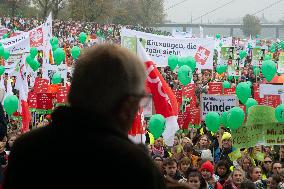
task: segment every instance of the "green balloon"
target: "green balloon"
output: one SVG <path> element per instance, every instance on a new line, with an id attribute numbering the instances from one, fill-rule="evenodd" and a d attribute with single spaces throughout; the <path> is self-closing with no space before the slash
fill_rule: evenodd
<path id="1" fill-rule="evenodd" d="M 233 76 L 228 76 L 228 80 L 230 80 L 230 82 L 233 78 Z"/>
<path id="2" fill-rule="evenodd" d="M 5 60 L 8 60 L 10 56 L 10 52 L 8 50 L 4 50 L 4 56 L 3 56 Z"/>
<path id="3" fill-rule="evenodd" d="M 5 72 L 5 67 L 2 65 L 0 65 L 0 76 L 4 74 L 3 73 Z"/>
<path id="4" fill-rule="evenodd" d="M 6 112 L 8 115 L 12 115 L 13 113 L 17 111 L 18 107 L 19 100 L 18 99 L 15 95 L 10 95 L 6 97 L 4 101 L 4 108 Z"/>
<path id="5" fill-rule="evenodd" d="M 37 60 L 33 59 L 31 63 L 29 64 L 33 71 L 37 71 L 40 67 L 40 64 Z"/>
<path id="6" fill-rule="evenodd" d="M 205 122 L 206 126 L 210 132 L 211 131 L 215 133 L 216 132 L 217 132 L 220 126 L 220 117 L 218 113 L 216 112 L 210 112 L 206 115 L 205 120 Z"/>
<path id="7" fill-rule="evenodd" d="M 228 115 L 228 127 L 233 130 L 236 130 L 237 129 L 243 124 L 245 116 L 244 117 L 244 112 L 242 108 L 238 107 L 233 107 L 235 108 L 230 109 Z"/>
<path id="8" fill-rule="evenodd" d="M 164 132 L 166 120 L 165 119 L 162 115 L 158 114 L 154 114 L 156 115 L 152 115 L 149 121 L 149 130 L 152 135 L 153 133 L 154 139 L 158 139 L 162 134 Z"/>
<path id="9" fill-rule="evenodd" d="M 274 44 L 273 43 L 269 49 L 273 54 L 276 50 L 276 48 Z"/>
<path id="10" fill-rule="evenodd" d="M 85 42 L 87 38 L 87 36 L 85 32 L 81 32 L 79 35 L 79 39 L 80 43 L 85 43 Z"/>
<path id="11" fill-rule="evenodd" d="M 53 53 L 58 47 L 58 44 L 54 44 L 53 46 L 52 44 L 52 49 Z"/>
<path id="12" fill-rule="evenodd" d="M 225 80 L 222 84 L 224 90 L 225 89 L 232 87 L 230 86 L 230 82 L 226 81 Z"/>
<path id="13" fill-rule="evenodd" d="M 227 71 L 227 65 L 217 65 L 216 70 L 217 73 L 220 74 L 221 74 Z"/>
<path id="14" fill-rule="evenodd" d="M 219 47 L 222 47 L 223 45 L 223 43 L 221 41 L 219 44 Z"/>
<path id="15" fill-rule="evenodd" d="M 259 75 L 260 73 L 260 68 L 259 67 L 255 67 L 253 70 L 255 75 Z"/>
<path id="16" fill-rule="evenodd" d="M 57 64 L 55 65 L 60 65 L 61 63 L 65 58 L 65 53 L 63 49 L 62 48 L 58 48 L 54 51 L 53 55 L 54 59 L 54 62 Z"/>
<path id="17" fill-rule="evenodd" d="M 80 48 L 78 46 L 74 46 L 71 50 L 71 54 L 74 59 L 77 59 L 79 57 L 81 49 L 80 51 Z"/>
<path id="18" fill-rule="evenodd" d="M 248 42 L 247 48 L 252 48 L 252 45 L 249 43 Z"/>
<path id="19" fill-rule="evenodd" d="M 249 108 L 255 105 L 258 105 L 258 103 L 255 99 L 251 98 L 248 98 L 248 99 L 245 105 L 246 107 L 246 111 L 247 115 L 248 113 Z"/>
<path id="20" fill-rule="evenodd" d="M 57 36 L 56 38 L 55 36 L 50 39 L 50 43 L 53 47 L 53 45 L 58 45 L 59 42 Z"/>
<path id="21" fill-rule="evenodd" d="M 190 67 L 186 65 L 184 65 L 180 67 L 178 71 L 178 79 L 181 83 L 181 84 L 185 86 L 191 82 L 192 78 L 192 71 Z"/>
<path id="22" fill-rule="evenodd" d="M 216 39 L 220 39 L 221 38 L 221 34 L 216 34 Z"/>
<path id="23" fill-rule="evenodd" d="M 35 58 L 38 53 L 38 51 L 36 47 L 32 47 L 31 49 L 30 47 L 30 54 L 32 58 Z"/>
<path id="24" fill-rule="evenodd" d="M 222 113 L 221 118 L 221 125 L 222 125 L 227 128 L 228 128 L 228 111 L 226 111 Z"/>
<path id="25" fill-rule="evenodd" d="M 278 121 L 278 122 L 283 123 L 284 123 L 284 104 L 281 104 L 277 106 L 275 110 L 275 116 Z"/>
<path id="26" fill-rule="evenodd" d="M 4 55 L 4 47 L 2 46 L 0 46 L 0 57 L 3 57 Z"/>
<path id="27" fill-rule="evenodd" d="M 34 57 L 33 59 L 30 55 L 26 57 L 26 61 L 29 65 L 33 63 Z"/>
<path id="28" fill-rule="evenodd" d="M 185 58 L 186 62 L 186 66 L 187 65 L 192 69 L 190 70 L 195 71 L 196 67 L 196 61 L 194 57 L 190 56 L 189 56 Z"/>
<path id="29" fill-rule="evenodd" d="M 3 39 L 4 39 L 8 38 L 9 34 L 8 36 L 8 33 L 7 33 L 3 35 L 2 38 Z"/>
<path id="30" fill-rule="evenodd" d="M 52 84 L 57 84 L 61 83 L 62 79 L 60 74 L 58 73 L 54 73 L 52 79 Z"/>
<path id="31" fill-rule="evenodd" d="M 268 82 L 270 82 L 273 78 L 275 75 L 277 71 L 276 64 L 271 60 L 267 60 L 263 62 L 261 68 L 262 73 L 264 77 L 265 77 Z"/>
<path id="32" fill-rule="evenodd" d="M 178 57 L 175 55 L 170 55 L 168 58 L 168 65 L 172 71 L 175 69 L 178 64 Z"/>
<path id="33" fill-rule="evenodd" d="M 251 89 L 248 83 L 244 82 L 242 82 L 238 84 L 236 88 L 236 94 L 239 99 L 242 103 L 243 104 L 245 104 L 247 100 L 251 95 Z"/>
<path id="34" fill-rule="evenodd" d="M 239 54 L 240 58 L 241 59 L 245 58 L 247 56 L 247 52 L 245 50 L 241 50 Z"/>
<path id="35" fill-rule="evenodd" d="M 240 76 L 234 76 L 234 79 L 238 80 Z"/>
<path id="36" fill-rule="evenodd" d="M 271 54 L 267 54 L 267 56 L 266 54 L 264 60 L 266 61 L 267 60 L 271 60 Z"/>

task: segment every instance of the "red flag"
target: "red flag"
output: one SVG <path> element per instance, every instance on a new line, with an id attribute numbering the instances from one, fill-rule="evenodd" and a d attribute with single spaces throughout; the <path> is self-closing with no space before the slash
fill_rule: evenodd
<path id="1" fill-rule="evenodd" d="M 174 138 L 176 132 L 179 128 L 177 121 L 178 107 L 176 98 L 172 90 L 168 85 L 159 72 L 153 61 L 152 61 L 140 42 L 137 40 L 137 53 L 139 57 L 144 63 L 146 67 L 147 74 L 147 78 L 146 83 L 150 90 L 152 95 L 153 103 L 155 107 L 156 113 L 163 115 L 166 119 L 166 124 L 164 133 L 162 134 L 166 144 L 169 146 L 173 146 Z"/>

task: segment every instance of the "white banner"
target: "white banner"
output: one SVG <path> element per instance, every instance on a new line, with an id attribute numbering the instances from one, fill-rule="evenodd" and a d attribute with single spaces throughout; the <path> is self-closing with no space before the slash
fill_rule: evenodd
<path id="1" fill-rule="evenodd" d="M 168 56 L 173 54 L 179 57 L 192 56 L 196 59 L 198 69 L 213 69 L 214 40 L 215 39 L 197 38 L 176 38 L 164 36 L 157 35 L 136 31 L 123 28 L 121 32 L 121 38 L 122 36 L 121 44 L 136 54 L 136 44 L 137 46 L 136 38 L 141 39 L 142 44 L 153 61 L 157 67 L 166 67 L 168 64 Z"/>
<path id="2" fill-rule="evenodd" d="M 28 33 L 24 32 L 22 34 L 9 38 L 4 39 L 0 41 L 3 45 L 5 49 L 10 51 L 10 54 L 17 54 L 25 52 L 29 52 L 30 50 L 29 36 Z"/>
<path id="3" fill-rule="evenodd" d="M 238 106 L 238 100 L 236 96 L 237 95 L 202 95 L 201 98 L 201 116 L 202 120 L 205 120 L 205 116 L 210 112 L 216 112 L 220 114 L 220 115 L 224 112 L 229 110 L 234 107 Z"/>

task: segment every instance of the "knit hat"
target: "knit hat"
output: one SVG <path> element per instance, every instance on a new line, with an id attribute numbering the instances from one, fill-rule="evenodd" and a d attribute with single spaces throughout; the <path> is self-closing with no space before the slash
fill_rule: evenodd
<path id="1" fill-rule="evenodd" d="M 225 140 L 231 139 L 232 137 L 232 135 L 228 132 L 224 132 L 222 136 L 222 141 Z"/>
<path id="2" fill-rule="evenodd" d="M 214 172 L 214 168 L 213 164 L 209 161 L 205 161 L 207 162 L 203 163 L 200 169 L 200 171 L 205 170 L 206 170 L 212 174 L 213 176 Z"/>

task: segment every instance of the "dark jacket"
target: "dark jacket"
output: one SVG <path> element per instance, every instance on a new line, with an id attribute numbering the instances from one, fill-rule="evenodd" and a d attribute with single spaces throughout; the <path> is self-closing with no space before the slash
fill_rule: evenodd
<path id="1" fill-rule="evenodd" d="M 127 136 L 120 131 L 117 124 L 110 121 L 110 119 L 99 117 L 87 112 L 83 112 L 72 108 L 61 107 L 52 114 L 52 121 L 51 125 L 38 129 L 24 135 L 15 141 L 9 159 L 9 163 L 5 180 L 4 181 L 4 188 L 9 189 L 28 188 L 95 188 L 103 186 L 99 188 L 165 188 L 163 177 L 152 161 L 145 150 L 132 143 Z"/>

